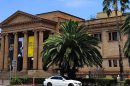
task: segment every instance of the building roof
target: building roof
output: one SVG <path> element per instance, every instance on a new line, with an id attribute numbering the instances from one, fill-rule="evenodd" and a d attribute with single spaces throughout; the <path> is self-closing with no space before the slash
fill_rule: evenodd
<path id="1" fill-rule="evenodd" d="M 78 17 L 74 15 L 61 11 L 57 10 L 58 11 L 53 11 L 44 13 L 36 14 L 37 15 L 42 15 L 52 13 L 58 12 L 61 13 L 74 17 L 80 19 L 84 21 L 86 19 L 84 19 L 80 17 Z"/>
<path id="2" fill-rule="evenodd" d="M 21 11 L 17 10 L 19 11 L 17 11 L 6 19 L 2 22 L 1 21 L 0 26 L 4 24 L 9 21 L 17 15 L 21 14 L 24 15 L 31 17 L 35 19 L 47 22 L 52 23 L 57 23 L 55 22 L 47 19 L 41 18 L 39 17 L 25 12 Z"/>

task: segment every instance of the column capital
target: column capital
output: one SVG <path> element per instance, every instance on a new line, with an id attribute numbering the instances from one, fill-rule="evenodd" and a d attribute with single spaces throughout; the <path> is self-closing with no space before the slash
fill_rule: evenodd
<path id="1" fill-rule="evenodd" d="M 9 34 L 8 33 L 4 33 L 4 36 L 8 36 Z"/>
<path id="2" fill-rule="evenodd" d="M 40 31 L 38 32 L 42 31 L 46 31 L 47 29 L 44 27 L 37 27 L 36 30 Z"/>
<path id="3" fill-rule="evenodd" d="M 28 32 L 29 31 L 24 31 L 21 33 L 27 34 Z"/>
<path id="4" fill-rule="evenodd" d="M 13 35 L 18 35 L 18 32 L 14 32 Z"/>
<path id="5" fill-rule="evenodd" d="M 43 30 L 39 30 L 39 32 L 45 32 Z"/>
<path id="6" fill-rule="evenodd" d="M 5 33 L 1 33 L 1 36 L 5 36 Z"/>
<path id="7" fill-rule="evenodd" d="M 46 29 L 40 28 L 35 29 L 39 32 L 43 32 L 47 30 L 44 30 Z"/>
<path id="8" fill-rule="evenodd" d="M 54 34 L 55 32 L 50 31 L 50 34 Z"/>
<path id="9" fill-rule="evenodd" d="M 38 32 L 40 30 L 35 29 L 31 31 L 35 32 Z"/>

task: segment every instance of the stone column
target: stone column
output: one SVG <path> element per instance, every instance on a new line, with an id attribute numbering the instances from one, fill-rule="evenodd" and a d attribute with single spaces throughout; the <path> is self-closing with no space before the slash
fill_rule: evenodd
<path id="1" fill-rule="evenodd" d="M 16 61 L 16 66 L 17 64 L 18 52 L 18 34 L 16 33 L 14 33 L 14 49 L 13 56 L 13 60 Z M 17 69 L 18 68 L 14 69 L 17 70 Z"/>
<path id="2" fill-rule="evenodd" d="M 9 43 L 8 34 L 6 34 L 5 39 L 5 47 L 4 60 L 4 70 L 7 71 L 8 69 L 8 65 L 9 53 Z"/>
<path id="3" fill-rule="evenodd" d="M 42 58 L 41 53 L 43 49 L 43 32 L 41 30 L 39 33 L 39 48 L 38 61 L 38 70 L 42 70 L 43 68 L 42 62 Z"/>
<path id="4" fill-rule="evenodd" d="M 33 64 L 33 68 L 35 71 L 38 67 L 38 32 L 36 31 L 34 31 L 34 58 L 33 62 L 34 60 Z"/>
<path id="5" fill-rule="evenodd" d="M 24 39 L 23 52 L 23 71 L 26 71 L 27 69 L 27 64 L 28 52 L 28 36 L 27 32 L 24 32 Z"/>
<path id="6" fill-rule="evenodd" d="M 4 50 L 5 42 L 5 38 L 3 34 L 2 35 L 1 46 L 1 50 L 0 63 L 0 70 L 3 70 L 4 66 Z"/>

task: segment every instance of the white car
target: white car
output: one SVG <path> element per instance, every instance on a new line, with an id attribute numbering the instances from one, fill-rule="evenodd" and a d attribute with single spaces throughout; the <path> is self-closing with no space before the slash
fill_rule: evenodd
<path id="1" fill-rule="evenodd" d="M 61 76 L 54 76 L 50 77 L 46 79 L 45 80 L 43 83 L 44 86 L 82 86 L 82 83 L 80 81 L 72 80 L 67 80 Z"/>

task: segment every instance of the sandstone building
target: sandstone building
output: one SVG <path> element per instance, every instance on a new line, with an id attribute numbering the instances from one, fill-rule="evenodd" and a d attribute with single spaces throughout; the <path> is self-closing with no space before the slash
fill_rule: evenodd
<path id="1" fill-rule="evenodd" d="M 17 74 L 27 74 L 31 76 L 45 76 L 49 74 L 49 72 L 52 73 L 56 73 L 56 71 L 53 71 L 53 68 L 48 72 L 43 71 L 42 63 L 42 59 L 40 53 L 42 51 L 43 47 L 43 42 L 48 38 L 49 34 L 53 34 L 55 32 L 60 31 L 59 27 L 61 22 L 69 20 L 72 20 L 77 21 L 86 25 L 90 28 L 89 32 L 100 40 L 100 42 L 99 46 L 101 47 L 100 51 L 103 57 L 103 68 L 104 74 L 109 75 L 118 75 L 119 73 L 119 61 L 118 40 L 118 34 L 116 26 L 116 20 L 114 16 L 113 16 L 109 18 L 101 16 L 103 15 L 98 15 L 97 19 L 86 20 L 82 18 L 63 12 L 59 11 L 53 11 L 51 12 L 34 15 L 20 11 L 16 12 L 6 19 L 0 24 L 0 28 L 2 28 L 2 31 L 0 35 L 0 43 L 1 41 L 0 48 L 0 66 L 1 74 L 7 73 L 8 70 L 17 71 Z M 128 61 L 128 59 L 123 56 L 124 74 L 129 77 L 130 69 L 130 64 Z M 88 74 L 88 70 L 89 71 L 99 70 L 98 69 L 93 67 L 88 67 L 84 66 L 86 67 L 80 69 L 79 74 L 83 74 L 84 75 Z M 125 15 L 123 16 L 120 15 L 118 18 L 120 26 L 122 25 L 125 19 Z M 122 46 L 123 46 L 126 40 L 126 36 L 122 36 Z M 13 68 L 9 66 L 13 64 Z"/>

